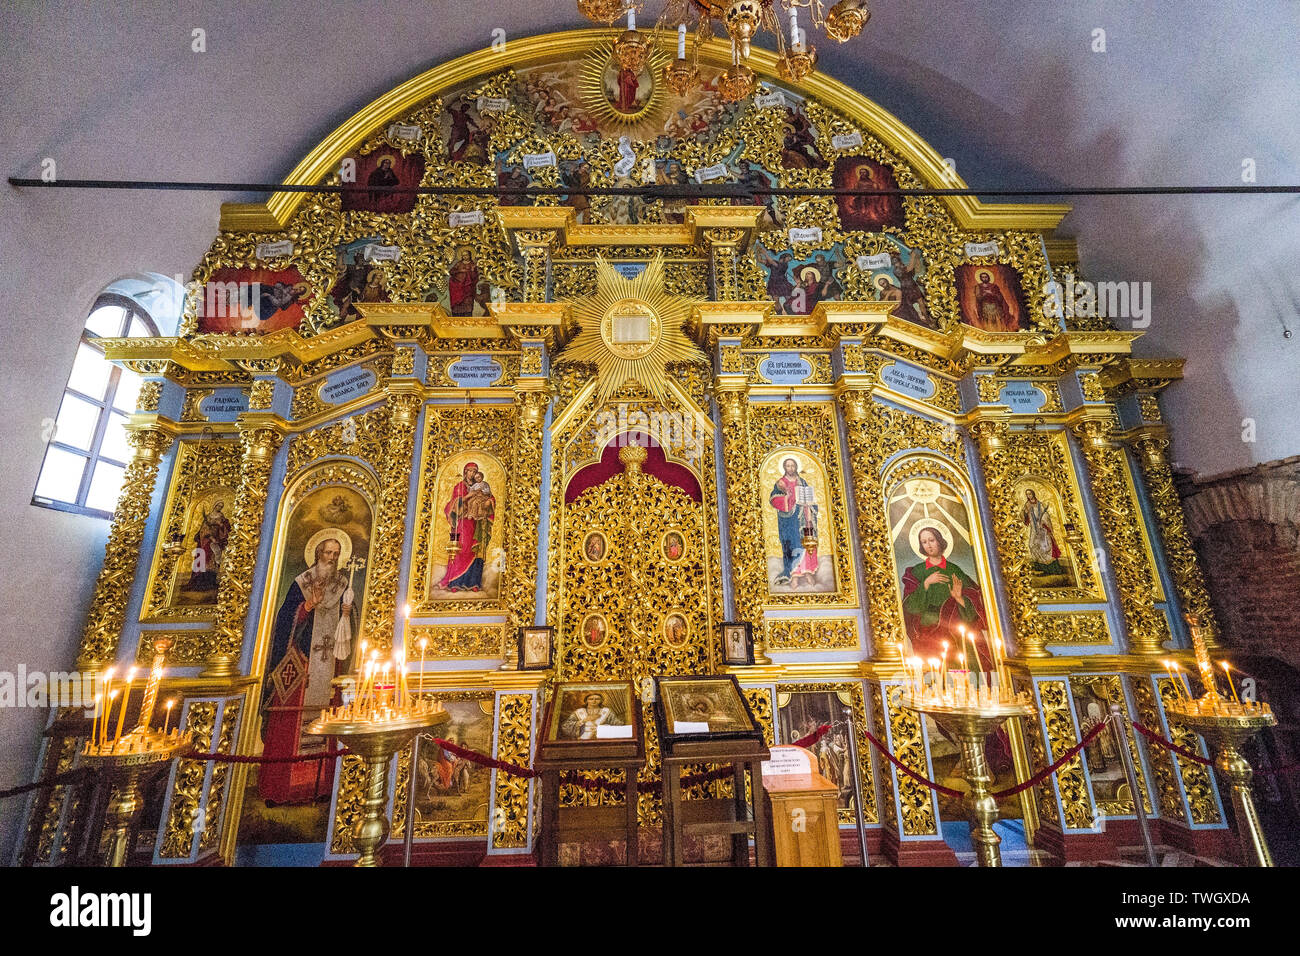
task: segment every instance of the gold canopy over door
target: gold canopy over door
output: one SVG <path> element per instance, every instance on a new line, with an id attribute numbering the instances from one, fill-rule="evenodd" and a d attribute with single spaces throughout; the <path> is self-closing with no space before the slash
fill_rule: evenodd
<path id="1" fill-rule="evenodd" d="M 647 449 L 629 445 L 618 452 L 624 470 L 582 493 L 564 508 L 563 602 L 560 615 L 559 674 L 563 680 L 634 680 L 639 687 L 647 676 L 710 673 L 713 667 L 710 596 L 708 586 L 708 549 L 702 504 L 682 490 L 642 471 Z"/>

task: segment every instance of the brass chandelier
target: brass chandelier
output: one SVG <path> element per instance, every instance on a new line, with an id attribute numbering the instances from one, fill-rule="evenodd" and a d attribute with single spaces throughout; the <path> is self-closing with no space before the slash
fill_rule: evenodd
<path id="1" fill-rule="evenodd" d="M 611 25 L 626 16 L 626 27 L 614 42 L 614 52 L 622 68 L 639 72 L 648 62 L 653 44 L 675 27 L 677 34 L 677 57 L 664 68 L 666 86 L 681 97 L 699 83 L 698 46 L 715 37 L 715 24 L 720 24 L 731 41 L 732 63 L 719 77 L 718 87 L 726 99 L 736 102 L 754 91 L 757 78 L 748 64 L 752 41 L 767 29 L 776 39 L 779 75 L 796 82 L 811 73 L 816 64 L 817 51 L 800 19 L 842 44 L 860 33 L 870 17 L 865 0 L 839 0 L 827 9 L 821 0 L 664 0 L 650 37 L 637 31 L 637 14 L 649 4 L 645 0 L 578 0 L 579 11 L 591 21 Z M 694 46 L 688 58 L 687 29 L 693 19 L 696 24 Z"/>

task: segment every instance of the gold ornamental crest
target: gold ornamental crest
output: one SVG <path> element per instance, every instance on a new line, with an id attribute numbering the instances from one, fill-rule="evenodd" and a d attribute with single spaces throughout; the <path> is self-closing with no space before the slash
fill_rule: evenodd
<path id="1" fill-rule="evenodd" d="M 638 382 L 662 402 L 668 401 L 668 364 L 675 362 L 707 362 L 703 353 L 686 335 L 683 328 L 689 313 L 689 303 L 681 297 L 669 295 L 664 289 L 664 267 L 662 254 L 657 254 L 639 274 L 630 279 L 622 276 L 603 256 L 596 260 L 597 286 L 595 294 L 572 302 L 572 313 L 582 329 L 561 355 L 564 360 L 595 364 L 598 370 L 598 398 L 602 401 L 630 380 Z"/>

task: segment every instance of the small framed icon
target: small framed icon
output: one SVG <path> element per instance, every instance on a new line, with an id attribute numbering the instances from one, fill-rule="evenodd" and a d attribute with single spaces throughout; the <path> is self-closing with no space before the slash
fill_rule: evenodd
<path id="1" fill-rule="evenodd" d="M 607 554 L 607 542 L 605 536 L 599 532 L 592 532 L 585 537 L 582 549 L 584 558 L 591 563 L 598 563 L 604 560 Z"/>
<path id="2" fill-rule="evenodd" d="M 553 628 L 548 626 L 533 626 L 520 629 L 518 643 L 518 669 L 523 670 L 544 670 L 552 667 L 553 649 Z"/>
<path id="3" fill-rule="evenodd" d="M 726 622 L 721 627 L 724 663 L 731 666 L 745 666 L 754 664 L 754 656 L 752 626 L 747 622 Z"/>

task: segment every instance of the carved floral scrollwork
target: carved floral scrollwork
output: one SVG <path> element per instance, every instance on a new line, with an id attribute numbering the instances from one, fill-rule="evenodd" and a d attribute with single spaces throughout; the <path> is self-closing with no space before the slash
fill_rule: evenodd
<path id="1" fill-rule="evenodd" d="M 104 562 L 96 582 L 89 615 L 83 632 L 77 665 L 86 670 L 96 669 L 112 661 L 117 649 L 137 568 L 151 500 L 162 457 L 173 439 L 154 426 L 128 427 L 128 442 L 134 449 L 134 455 L 125 472 L 121 494 L 109 534 Z"/>

